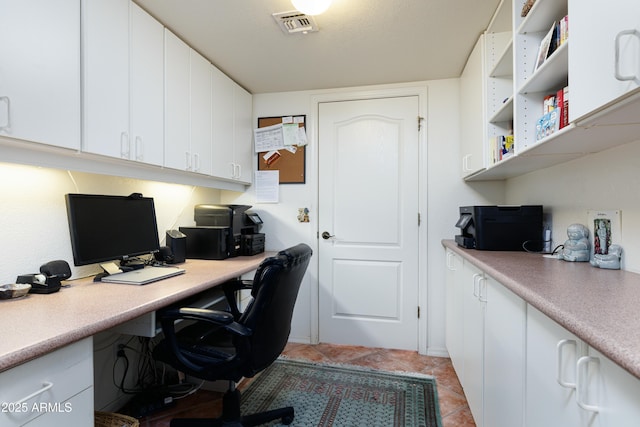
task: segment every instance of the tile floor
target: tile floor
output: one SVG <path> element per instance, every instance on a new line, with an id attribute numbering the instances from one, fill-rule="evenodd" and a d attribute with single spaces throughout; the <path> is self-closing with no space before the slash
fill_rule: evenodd
<path id="1" fill-rule="evenodd" d="M 289 358 L 321 362 L 346 364 L 369 367 L 380 370 L 414 372 L 436 376 L 436 379 L 443 427 L 475 427 L 473 420 L 459 382 L 449 359 L 425 356 L 410 351 L 390 350 L 353 346 L 343 346 L 322 344 L 312 345 L 290 343 L 286 348 L 283 354 Z M 173 407 L 140 420 L 140 427 L 162 427 L 169 426 L 169 420 L 175 416 L 186 417 L 217 417 L 221 409 L 221 393 L 202 390 L 180 401 Z"/>

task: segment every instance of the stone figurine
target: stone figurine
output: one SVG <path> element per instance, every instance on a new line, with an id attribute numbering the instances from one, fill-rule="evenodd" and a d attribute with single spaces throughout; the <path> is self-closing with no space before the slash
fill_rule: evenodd
<path id="1" fill-rule="evenodd" d="M 589 234 L 588 228 L 581 224 L 571 224 L 567 229 L 567 234 L 569 239 L 565 241 L 561 256 L 565 261 L 586 262 L 590 261 L 590 243 L 588 238 Z"/>
<path id="2" fill-rule="evenodd" d="M 607 254 L 594 254 L 593 258 L 590 262 L 594 267 L 598 267 L 604 269 L 620 269 L 622 250 L 621 245 L 613 244 L 609 246 Z"/>

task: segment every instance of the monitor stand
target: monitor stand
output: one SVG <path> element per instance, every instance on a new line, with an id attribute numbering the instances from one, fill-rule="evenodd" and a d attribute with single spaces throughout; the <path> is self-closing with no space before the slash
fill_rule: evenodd
<path id="1" fill-rule="evenodd" d="M 136 259 L 133 259 L 129 260 L 123 260 L 120 262 L 120 266 L 123 271 L 125 271 L 125 267 L 128 270 L 135 270 L 144 268 L 145 264 L 146 263 L 142 260 Z"/>

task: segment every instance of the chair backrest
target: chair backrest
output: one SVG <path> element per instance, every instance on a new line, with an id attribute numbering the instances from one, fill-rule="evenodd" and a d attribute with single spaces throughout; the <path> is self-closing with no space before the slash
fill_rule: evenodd
<path id="1" fill-rule="evenodd" d="M 280 252 L 275 256 L 266 259 L 259 268 L 254 278 L 253 300 L 243 313 L 238 322 L 250 328 L 253 332 L 245 345 L 237 341 L 239 355 L 240 359 L 248 360 L 243 369 L 243 375 L 249 377 L 269 366 L 282 352 L 288 340 L 291 327 L 291 321 L 296 300 L 301 283 L 312 254 L 311 248 L 305 244 L 300 244 Z"/>

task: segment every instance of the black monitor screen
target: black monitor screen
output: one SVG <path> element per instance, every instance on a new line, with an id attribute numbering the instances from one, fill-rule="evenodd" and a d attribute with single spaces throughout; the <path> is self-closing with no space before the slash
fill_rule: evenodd
<path id="1" fill-rule="evenodd" d="M 138 255 L 154 253 L 159 250 L 159 242 L 154 204 L 153 198 L 143 197 L 137 193 L 130 196 L 117 196 L 78 194 L 68 194 L 65 196 L 74 263 L 78 266 L 108 261 L 127 259 Z"/>

